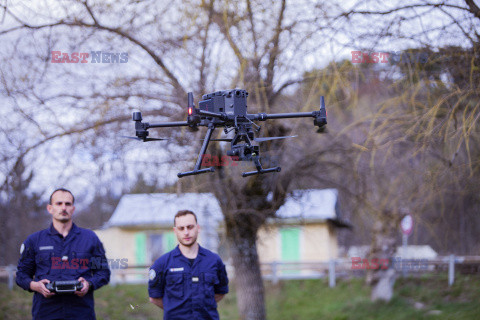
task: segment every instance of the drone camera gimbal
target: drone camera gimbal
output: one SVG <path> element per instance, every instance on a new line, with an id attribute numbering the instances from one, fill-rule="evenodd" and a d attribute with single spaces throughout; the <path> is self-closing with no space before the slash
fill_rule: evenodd
<path id="1" fill-rule="evenodd" d="M 247 102 L 248 92 L 240 89 L 219 91 L 203 95 L 197 109 L 194 104 L 193 94 L 188 92 L 188 110 L 187 121 L 161 123 L 157 124 L 150 124 L 142 121 L 141 112 L 133 112 L 133 119 L 135 123 L 136 139 L 143 141 L 164 140 L 166 139 L 148 138 L 150 128 L 187 126 L 194 130 L 198 130 L 198 126 L 204 126 L 208 128 L 193 171 L 178 173 L 178 177 L 193 175 L 214 171 L 215 167 L 201 168 L 202 160 L 210 141 L 219 141 L 230 142 L 232 149 L 226 152 L 234 161 L 253 161 L 257 170 L 243 173 L 242 177 L 273 172 L 280 172 L 282 167 L 263 168 L 260 161 L 260 147 L 252 142 L 262 142 L 272 140 L 290 138 L 295 136 L 269 137 L 262 137 L 256 138 L 252 125 L 256 126 L 257 133 L 261 128 L 253 122 L 258 121 L 265 121 L 271 119 L 314 117 L 314 125 L 319 128 L 318 132 L 324 132 L 327 119 L 324 97 L 320 98 L 320 110 L 311 112 L 269 114 L 265 113 L 247 114 Z M 211 139 L 213 132 L 218 127 L 223 127 L 226 134 L 233 129 L 235 133 L 234 138 Z"/>

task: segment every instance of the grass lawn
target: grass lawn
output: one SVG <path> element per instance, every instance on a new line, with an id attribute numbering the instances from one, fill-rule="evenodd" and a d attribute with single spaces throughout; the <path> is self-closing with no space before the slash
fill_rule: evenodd
<path id="1" fill-rule="evenodd" d="M 400 278 L 396 281 L 394 298 L 388 303 L 372 303 L 369 299 L 369 288 L 364 285 L 364 279 L 338 280 L 336 288 L 330 289 L 325 280 L 305 280 L 280 282 L 277 286 L 266 283 L 266 299 L 268 319 L 273 320 L 311 320 L 384 319 L 388 320 L 405 319 L 480 319 L 480 276 L 457 276 L 455 284 L 449 289 L 446 277 L 437 275 L 418 278 Z M 98 319 L 162 319 L 162 311 L 148 302 L 146 285 L 119 285 L 105 287 L 95 292 L 96 313 Z M 32 295 L 16 287 L 10 292 L 3 282 L 0 286 L 0 319 L 29 319 Z M 238 320 L 236 300 L 233 286 L 231 291 L 219 305 L 221 320 Z"/>

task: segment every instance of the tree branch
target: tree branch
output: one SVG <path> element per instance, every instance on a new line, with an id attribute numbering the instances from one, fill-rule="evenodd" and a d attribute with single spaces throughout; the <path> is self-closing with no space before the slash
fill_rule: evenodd
<path id="1" fill-rule="evenodd" d="M 18 18 L 4 6 L 2 6 L 15 20 L 22 25 L 0 32 L 0 35 L 25 28 L 30 29 L 38 29 L 61 26 L 63 25 L 68 26 L 73 26 L 97 29 L 107 31 L 118 35 L 137 45 L 150 55 L 155 62 L 160 67 L 170 80 L 172 85 L 179 94 L 186 94 L 186 91 L 174 75 L 165 64 L 162 58 L 156 54 L 151 48 L 133 36 L 119 28 L 114 28 L 99 24 L 98 21 L 93 14 L 90 8 L 85 4 L 94 22 L 93 24 L 87 23 L 80 20 L 78 21 L 64 21 L 63 19 L 55 23 L 39 25 L 37 26 L 31 25 Z"/>
<path id="2" fill-rule="evenodd" d="M 267 46 L 271 45 L 269 57 L 269 61 L 267 67 L 267 74 L 265 82 L 267 93 L 267 98 L 270 103 L 270 100 L 273 95 L 273 90 L 272 90 L 274 75 L 275 77 L 275 64 L 280 52 L 279 43 L 280 35 L 283 31 L 282 24 L 286 7 L 286 2 L 287 1 L 283 0 L 282 3 L 279 14 L 279 18 L 278 18 L 274 36 L 272 38 L 267 44 Z"/>
<path id="3" fill-rule="evenodd" d="M 455 5 L 448 4 L 444 3 L 437 4 L 433 3 L 425 3 L 423 4 L 418 4 L 408 5 L 401 7 L 394 8 L 386 11 L 359 11 L 351 10 L 347 12 L 342 13 L 337 17 L 341 17 L 343 16 L 348 17 L 355 14 L 376 15 L 387 15 L 392 13 L 409 9 L 413 9 L 423 7 L 446 7 L 464 10 L 466 11 L 473 12 L 467 8 Z M 468 1 L 470 0 L 466 0 L 464 1 Z"/>
<path id="4" fill-rule="evenodd" d="M 471 12 L 476 17 L 480 19 L 480 9 L 475 3 L 473 0 L 465 0 L 465 2 L 468 6 L 470 10 L 468 11 Z"/>

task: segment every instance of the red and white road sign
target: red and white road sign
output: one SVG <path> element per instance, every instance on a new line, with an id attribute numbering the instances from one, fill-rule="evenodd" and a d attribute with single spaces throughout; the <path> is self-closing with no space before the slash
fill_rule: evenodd
<path id="1" fill-rule="evenodd" d="M 402 219 L 401 224 L 402 233 L 406 235 L 410 235 L 413 230 L 413 217 L 409 214 Z"/>

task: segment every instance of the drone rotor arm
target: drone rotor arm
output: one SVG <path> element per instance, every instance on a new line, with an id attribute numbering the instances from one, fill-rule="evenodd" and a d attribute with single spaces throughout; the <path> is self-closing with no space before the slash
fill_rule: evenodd
<path id="1" fill-rule="evenodd" d="M 178 122 L 169 122 L 154 124 L 148 124 L 149 128 L 153 128 L 170 127 L 174 127 L 189 126 L 189 125 L 188 121 L 180 121 Z"/>
<path id="2" fill-rule="evenodd" d="M 234 139 L 230 138 L 218 138 L 216 139 L 210 139 L 210 141 L 223 142 L 230 142 Z"/>
<path id="3" fill-rule="evenodd" d="M 263 121 L 271 119 L 281 119 L 292 118 L 311 117 L 315 117 L 317 110 L 312 112 L 290 113 L 283 113 L 269 114 L 265 113 L 253 114 L 249 114 L 249 119 L 256 121 Z"/>
<path id="4" fill-rule="evenodd" d="M 280 119 L 293 118 L 314 117 L 314 125 L 318 127 L 321 132 L 323 132 L 324 128 L 327 123 L 327 115 L 324 96 L 320 96 L 320 109 L 317 111 L 310 112 L 288 113 L 266 114 L 268 113 L 248 114 L 247 119 L 255 121 L 265 121 L 269 119 Z"/>

